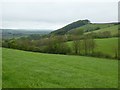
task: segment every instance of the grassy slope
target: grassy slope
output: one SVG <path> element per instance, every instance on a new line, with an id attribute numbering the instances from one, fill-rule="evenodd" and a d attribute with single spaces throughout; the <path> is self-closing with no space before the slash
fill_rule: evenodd
<path id="1" fill-rule="evenodd" d="M 108 31 L 110 31 L 112 36 L 118 34 L 118 25 L 116 25 L 109 27 L 100 29 L 98 30 L 92 31 L 95 33 L 103 32 Z M 84 33 L 87 34 L 91 32 L 86 32 L 88 33 Z"/>
<path id="2" fill-rule="evenodd" d="M 99 30 L 104 29 L 104 28 L 109 28 L 115 26 L 115 25 L 112 24 L 88 24 L 75 29 L 73 29 L 68 32 L 68 35 L 69 33 L 75 33 L 75 32 L 79 32 L 79 30 L 85 30 L 85 31 L 89 29 L 93 29 L 94 30 L 96 28 L 99 27 L 100 29 Z M 95 30 L 95 31 L 98 31 L 98 30 Z M 86 34 L 90 32 L 87 32 Z M 117 26 L 117 25 L 116 26 Z"/>
<path id="3" fill-rule="evenodd" d="M 57 87 L 62 88 L 60 87 L 71 88 L 76 87 L 86 88 L 90 88 L 95 87 L 93 88 L 98 88 L 102 87 L 107 88 L 107 87 L 112 88 L 117 87 L 118 72 L 117 71 L 118 65 L 116 60 L 112 60 L 95 58 L 90 57 L 74 56 L 57 55 L 51 54 L 45 54 L 28 52 L 16 50 L 8 49 L 3 49 L 3 87 L 9 88 L 12 87 L 21 87 L 28 88 L 32 87 L 32 88 L 36 87 L 43 88 L 50 88 Z"/>
<path id="4" fill-rule="evenodd" d="M 95 51 L 104 53 L 105 54 L 112 55 L 114 58 L 114 49 L 112 48 L 117 47 L 118 47 L 118 38 L 106 38 L 104 39 L 95 39 L 96 45 Z M 67 42 L 70 46 L 72 49 L 72 42 Z"/>

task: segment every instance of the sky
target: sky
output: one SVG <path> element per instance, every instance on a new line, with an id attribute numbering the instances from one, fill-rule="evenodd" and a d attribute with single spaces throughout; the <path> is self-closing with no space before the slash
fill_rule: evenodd
<path id="1" fill-rule="evenodd" d="M 91 22 L 96 23 L 102 23 L 113 22 L 117 22 L 118 20 L 118 0 L 78 0 L 3 0 L 5 1 L 1 1 L 0 6 L 2 10 L 0 10 L 0 20 L 1 18 L 0 24 L 0 28 L 11 29 L 38 29 L 55 30 L 60 28 L 72 22 L 79 20 L 89 19 Z"/>

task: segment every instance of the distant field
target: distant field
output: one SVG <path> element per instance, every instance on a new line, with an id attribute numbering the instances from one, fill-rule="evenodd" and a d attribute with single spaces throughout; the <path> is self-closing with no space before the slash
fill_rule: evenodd
<path id="1" fill-rule="evenodd" d="M 112 55 L 114 58 L 115 54 L 114 51 L 114 47 L 118 47 L 118 38 L 107 38 L 103 39 L 95 39 L 96 46 L 95 49 L 96 52 L 101 52 L 105 54 Z M 67 42 L 70 46 L 72 49 L 72 42 Z"/>
<path id="2" fill-rule="evenodd" d="M 112 60 L 95 58 L 89 57 L 77 56 L 59 55 L 51 54 L 47 54 L 28 52 L 18 50 L 8 49 L 3 48 L 3 88 L 12 88 L 12 87 L 16 88 L 20 87 L 27 88 L 116 88 L 118 83 L 117 84 L 118 78 L 118 61 L 116 60 Z"/>
<path id="3" fill-rule="evenodd" d="M 68 34 L 73 34 L 77 32 L 78 33 L 80 33 L 81 29 L 82 30 L 86 32 L 83 34 L 87 34 L 91 32 L 91 31 L 96 32 L 101 31 L 99 32 L 109 31 L 113 34 L 112 35 L 116 34 L 118 30 L 118 25 L 110 24 L 88 24 L 83 26 L 82 26 L 78 28 L 73 29 L 68 32 Z"/>
<path id="4" fill-rule="evenodd" d="M 27 37 L 34 34 L 37 35 L 35 34 L 39 35 L 43 35 L 48 34 L 52 31 L 50 30 L 44 30 L 30 29 L 32 30 L 26 29 L 0 29 L 0 32 L 2 32 L 2 38 L 5 39 L 18 38 L 23 37 Z"/>

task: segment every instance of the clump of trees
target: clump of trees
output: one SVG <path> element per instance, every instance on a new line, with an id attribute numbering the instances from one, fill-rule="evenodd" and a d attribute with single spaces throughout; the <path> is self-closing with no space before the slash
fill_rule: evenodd
<path id="1" fill-rule="evenodd" d="M 73 42 L 73 46 L 74 54 L 81 55 L 92 55 L 94 52 L 94 48 L 95 50 L 96 45 L 95 41 L 91 35 L 86 35 L 85 34 L 84 39 L 80 40 L 74 40 Z"/>
<path id="2" fill-rule="evenodd" d="M 61 54 L 68 54 L 70 51 L 70 47 L 64 42 L 66 41 L 65 37 L 59 36 L 55 36 L 57 37 L 50 37 L 48 40 L 48 44 L 49 45 L 45 46 L 44 51 L 48 53 Z"/>
<path id="3" fill-rule="evenodd" d="M 93 39 L 92 35 L 86 35 L 85 37 L 84 35 L 83 43 L 85 55 L 89 55 L 94 53 L 94 51 L 96 44 L 94 39 Z"/>
<path id="4" fill-rule="evenodd" d="M 74 54 L 79 55 L 81 52 L 81 48 L 82 44 L 81 46 L 81 40 L 74 40 L 73 42 L 73 46 Z"/>

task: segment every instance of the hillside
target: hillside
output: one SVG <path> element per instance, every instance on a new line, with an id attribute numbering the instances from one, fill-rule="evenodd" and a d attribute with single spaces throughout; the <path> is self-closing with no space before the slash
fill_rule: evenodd
<path id="1" fill-rule="evenodd" d="M 117 32 L 118 28 L 118 24 L 114 23 L 90 23 L 89 19 L 88 21 L 87 19 L 86 23 L 82 23 L 85 21 L 83 20 L 84 21 L 80 20 L 76 22 L 74 22 L 72 23 L 67 25 L 64 27 L 55 31 L 51 32 L 51 34 L 56 35 L 66 35 L 64 34 L 71 35 L 78 35 L 87 34 L 91 32 L 100 33 L 101 32 L 110 31 L 111 34 L 112 32 L 112 36 L 114 36 L 119 33 Z"/>
<path id="2" fill-rule="evenodd" d="M 110 32 L 112 36 L 116 36 L 118 33 L 118 25 L 111 25 L 108 27 L 102 28 L 98 30 L 93 31 L 93 33 L 101 33 L 107 31 L 109 31 Z M 89 32 L 84 33 L 87 34 L 91 32 Z"/>
<path id="3" fill-rule="evenodd" d="M 88 20 L 78 20 L 78 21 L 71 23 L 55 31 L 51 32 L 52 35 L 64 35 L 65 34 L 72 29 L 80 27 L 90 23 L 90 21 Z"/>
<path id="4" fill-rule="evenodd" d="M 89 24 L 73 29 L 66 33 L 69 34 L 76 34 L 74 33 L 80 34 L 79 31 L 83 30 L 83 33 L 86 34 L 92 32 L 90 31 L 95 32 L 99 30 L 100 31 L 103 29 L 111 28 L 112 27 L 116 27 L 117 25 L 106 23 L 108 24 L 91 24 L 93 23 Z"/>
<path id="5" fill-rule="evenodd" d="M 96 58 L 79 56 L 58 55 L 54 54 L 49 54 L 35 53 L 22 51 L 18 50 L 8 49 L 3 48 L 3 80 L 2 84 L 3 88 L 117 88 L 118 86 L 118 64 L 117 60 L 112 60 Z"/>

